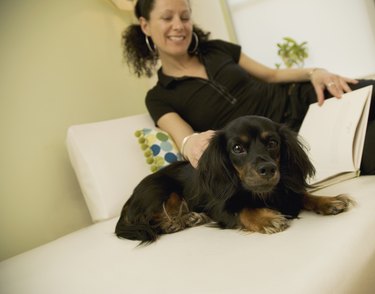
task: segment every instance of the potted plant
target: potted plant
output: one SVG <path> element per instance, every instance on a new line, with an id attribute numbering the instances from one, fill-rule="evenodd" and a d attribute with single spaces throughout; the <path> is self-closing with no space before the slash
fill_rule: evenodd
<path id="1" fill-rule="evenodd" d="M 293 38 L 289 37 L 284 37 L 282 43 L 277 43 L 278 51 L 278 56 L 281 58 L 282 62 L 286 68 L 290 68 L 294 66 L 299 67 L 304 67 L 304 60 L 308 57 L 307 42 L 305 41 L 299 44 Z M 277 63 L 275 67 L 279 68 L 283 65 L 281 63 Z"/>

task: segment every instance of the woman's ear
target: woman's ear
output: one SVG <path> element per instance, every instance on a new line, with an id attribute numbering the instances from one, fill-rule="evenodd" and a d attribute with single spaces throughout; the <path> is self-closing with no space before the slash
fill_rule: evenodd
<path id="1" fill-rule="evenodd" d="M 149 27 L 148 21 L 144 17 L 140 17 L 139 19 L 139 23 L 141 28 L 143 32 L 146 36 L 150 36 Z"/>

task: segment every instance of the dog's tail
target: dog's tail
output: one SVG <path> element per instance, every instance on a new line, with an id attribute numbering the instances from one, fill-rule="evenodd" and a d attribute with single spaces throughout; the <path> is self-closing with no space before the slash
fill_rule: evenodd
<path id="1" fill-rule="evenodd" d="M 146 245 L 151 243 L 157 240 L 159 235 L 155 229 L 148 224 L 135 224 L 127 223 L 123 217 L 120 217 L 115 229 L 115 233 L 119 238 L 123 238 L 131 240 L 137 240 L 141 241 L 140 245 Z"/>

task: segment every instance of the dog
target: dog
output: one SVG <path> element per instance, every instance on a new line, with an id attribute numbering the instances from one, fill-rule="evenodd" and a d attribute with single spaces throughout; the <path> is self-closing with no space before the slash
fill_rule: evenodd
<path id="1" fill-rule="evenodd" d="M 203 153 L 196 168 L 192 167 L 188 161 L 175 162 L 144 178 L 135 188 L 132 195 L 124 205 L 114 233 L 119 237 L 134 240 L 140 240 L 142 245 L 154 242 L 163 234 L 173 233 L 187 228 L 209 223 L 224 229 L 235 229 L 270 234 L 283 231 L 289 227 L 292 219 L 297 218 L 302 209 L 325 215 L 334 215 L 346 211 L 354 203 L 348 195 L 341 194 L 334 197 L 313 195 L 308 192 L 310 186 L 306 179 L 314 175 L 315 170 L 297 134 L 284 125 L 276 123 L 264 117 L 256 116 L 244 116 L 230 122 L 223 129 L 216 131 L 207 148 Z"/>

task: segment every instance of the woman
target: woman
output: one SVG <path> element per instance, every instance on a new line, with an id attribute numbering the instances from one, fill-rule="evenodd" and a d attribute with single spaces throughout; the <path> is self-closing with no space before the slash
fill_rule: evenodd
<path id="1" fill-rule="evenodd" d="M 157 126 L 169 133 L 173 138 L 184 156 L 195 167 L 215 130 L 221 128 L 229 121 L 242 115 L 253 114 L 266 116 L 278 122 L 285 123 L 297 131 L 301 124 L 310 103 L 317 102 L 322 105 L 325 98 L 332 96 L 339 98 L 346 92 L 374 83 L 373 81 L 359 81 L 343 77 L 319 68 L 291 69 L 274 69 L 264 66 L 243 53 L 240 46 L 219 40 L 210 41 L 207 34 L 193 24 L 191 17 L 191 8 L 188 0 L 138 0 L 134 11 L 140 25 L 132 25 L 123 34 L 125 58 L 138 76 L 144 75 L 151 76 L 159 59 L 162 65 L 158 72 L 158 84 L 147 93 L 146 105 Z M 370 153 L 375 147 L 374 96 L 373 94 L 370 117 L 361 169 L 365 174 L 375 174 L 375 157 Z"/>

